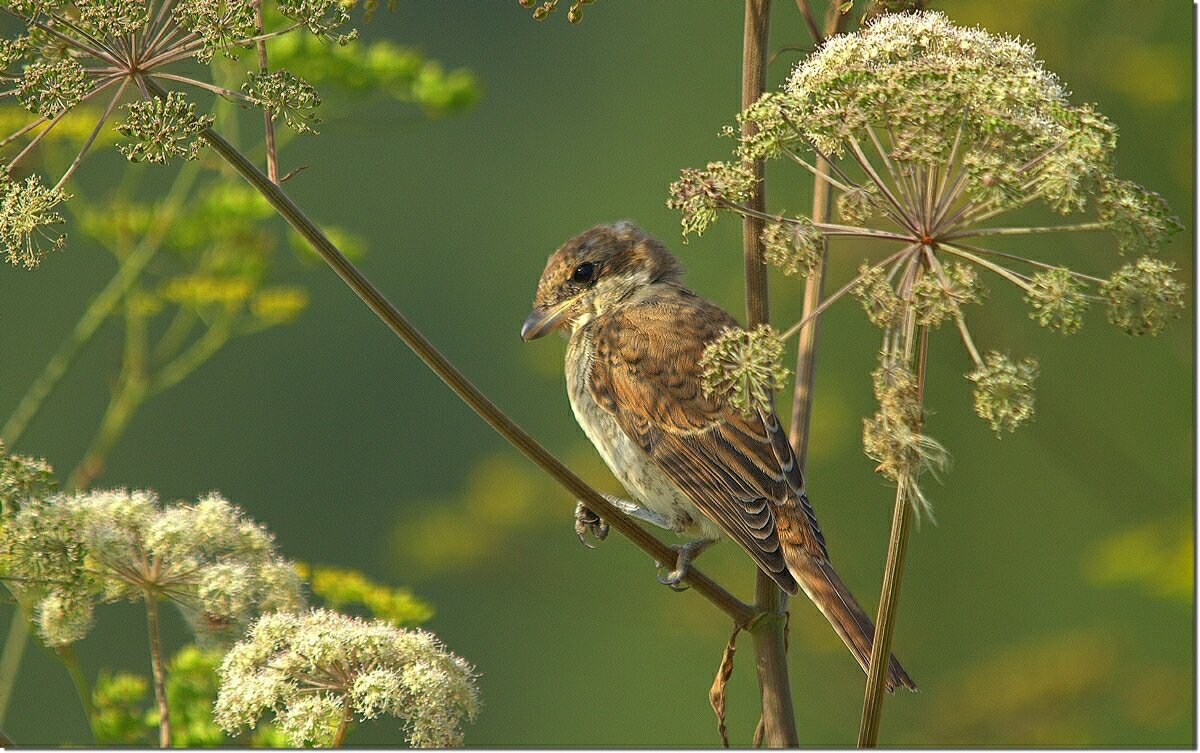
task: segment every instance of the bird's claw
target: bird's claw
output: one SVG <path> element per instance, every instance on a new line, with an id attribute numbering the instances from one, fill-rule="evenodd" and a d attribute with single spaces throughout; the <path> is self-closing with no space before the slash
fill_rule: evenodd
<path id="1" fill-rule="evenodd" d="M 702 539 L 679 545 L 673 545 L 669 547 L 676 552 L 676 561 L 673 569 L 665 575 L 657 576 L 658 581 L 675 591 L 680 592 L 690 588 L 684 581 L 690 567 L 691 561 L 713 543 L 713 539 Z M 665 565 L 657 561 L 655 561 L 655 566 L 662 569 Z"/>
<path id="2" fill-rule="evenodd" d="M 609 528 L 608 524 L 582 502 L 577 502 L 575 513 L 575 531 L 580 543 L 589 548 L 596 548 L 593 544 L 589 543 L 586 536 L 589 532 L 597 541 L 603 541 L 608 534 Z"/>
<path id="3" fill-rule="evenodd" d="M 690 587 L 688 584 L 683 582 L 683 578 L 686 576 L 688 568 L 686 563 L 682 568 L 677 567 L 665 575 L 661 575 L 657 576 L 657 580 L 662 584 L 677 592 L 687 591 Z M 659 567 L 663 567 L 660 563 L 656 563 Z"/>

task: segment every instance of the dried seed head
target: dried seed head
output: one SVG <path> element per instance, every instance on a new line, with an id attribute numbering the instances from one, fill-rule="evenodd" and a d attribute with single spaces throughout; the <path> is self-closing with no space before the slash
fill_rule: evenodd
<path id="1" fill-rule="evenodd" d="M 19 264 L 31 269 L 37 266 L 48 252 L 62 248 L 66 239 L 65 235 L 51 231 L 52 226 L 63 224 L 64 218 L 54 209 L 68 197 L 59 189 L 46 187 L 37 176 L 30 176 L 24 181 L 8 181 L 0 169 L 0 242 L 3 246 L 7 260 L 13 264 Z"/>
<path id="2" fill-rule="evenodd" d="M 879 267 L 872 267 L 865 262 L 859 268 L 861 278 L 851 291 L 859 300 L 870 322 L 881 329 L 897 323 L 902 312 L 902 303 L 883 269 Z"/>
<path id="3" fill-rule="evenodd" d="M 881 353 L 881 365 L 872 373 L 873 390 L 880 407 L 873 416 L 863 420 L 863 443 L 865 454 L 878 463 L 876 471 L 898 485 L 914 508 L 932 517 L 931 505 L 919 486 L 920 476 L 927 472 L 935 475 L 949 465 L 949 455 L 940 444 L 923 433 L 924 410 L 916 377 L 908 367 L 886 353 Z"/>
<path id="4" fill-rule="evenodd" d="M 944 279 L 934 271 L 923 269 L 913 287 L 913 303 L 917 324 L 937 328 L 948 318 L 958 315 L 963 305 L 970 303 L 982 303 L 984 292 L 973 267 L 957 263 L 943 269 Z"/>
<path id="5" fill-rule="evenodd" d="M 127 106 L 127 118 L 116 130 L 134 142 L 118 144 L 118 150 L 132 162 L 147 162 L 155 164 L 164 164 L 175 157 L 193 161 L 198 157 L 202 142 L 196 137 L 213 123 L 213 116 L 197 114 L 195 105 L 189 102 L 184 94 L 172 91 L 166 98 L 155 98 L 132 103 Z"/>
<path id="6" fill-rule="evenodd" d="M 680 210 L 682 214 L 681 223 L 684 235 L 695 233 L 700 236 L 715 221 L 717 209 L 727 203 L 740 203 L 748 199 L 754 189 L 755 177 L 751 172 L 739 164 L 712 162 L 703 170 L 687 168 L 682 171 L 680 179 L 670 186 L 670 197 L 667 203 L 668 208 Z"/>
<path id="7" fill-rule="evenodd" d="M 984 365 L 966 377 L 975 384 L 974 393 L 975 412 L 982 418 L 988 421 L 995 432 L 1000 435 L 1002 430 L 1013 431 L 1020 425 L 1034 417 L 1034 394 L 1033 383 L 1038 374 L 1037 362 L 1030 357 L 1016 363 L 1006 356 L 994 351 L 985 356 Z"/>
<path id="8" fill-rule="evenodd" d="M 787 276 L 799 275 L 806 277 L 820 268 L 824 249 L 824 235 L 805 218 L 800 218 L 794 221 L 769 223 L 763 229 L 761 238 L 764 248 L 764 260 L 780 269 Z"/>
<path id="9" fill-rule="evenodd" d="M 314 126 L 320 122 L 313 111 L 322 103 L 316 91 L 307 81 L 285 70 L 280 70 L 265 74 L 252 72 L 243 86 L 245 93 L 259 106 L 276 119 L 281 118 L 293 129 L 299 132 L 315 133 Z"/>
<path id="10" fill-rule="evenodd" d="M 747 416 L 759 411 L 773 411 L 773 393 L 784 386 L 789 372 L 781 363 L 783 342 L 776 331 L 768 325 L 761 325 L 749 331 L 738 328 L 729 328 L 707 346 L 701 360 L 703 389 L 706 395 L 721 395 L 727 397 L 731 405 Z"/>
<path id="11" fill-rule="evenodd" d="M 1064 268 L 1041 271 L 1034 275 L 1031 281 L 1031 290 L 1027 292 L 1025 299 L 1031 306 L 1030 318 L 1034 319 L 1041 326 L 1059 331 L 1065 335 L 1075 333 L 1082 325 L 1082 316 L 1088 307 L 1088 301 L 1084 294 L 1082 285 Z"/>
<path id="12" fill-rule="evenodd" d="M 1108 320 L 1131 335 L 1156 335 L 1165 327 L 1168 320 L 1179 318 L 1185 302 L 1185 287 L 1173 276 L 1176 271 L 1175 265 L 1147 257 L 1143 257 L 1134 263 L 1127 264 L 1114 273 L 1109 281 L 1101 286 L 1101 295 L 1107 299 L 1109 307 Z"/>

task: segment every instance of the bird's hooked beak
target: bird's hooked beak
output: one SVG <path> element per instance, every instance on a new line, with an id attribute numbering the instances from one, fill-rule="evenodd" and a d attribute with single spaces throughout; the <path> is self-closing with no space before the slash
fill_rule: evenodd
<path id="1" fill-rule="evenodd" d="M 543 336 L 557 329 L 568 321 L 567 314 L 576 298 L 571 298 L 550 308 L 538 307 L 534 308 L 523 323 L 520 334 L 523 341 L 530 341 Z"/>

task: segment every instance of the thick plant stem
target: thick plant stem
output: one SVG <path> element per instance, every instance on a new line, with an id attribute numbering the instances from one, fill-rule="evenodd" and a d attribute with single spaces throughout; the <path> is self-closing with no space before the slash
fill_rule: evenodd
<path id="1" fill-rule="evenodd" d="M 677 553 L 641 527 L 593 489 L 543 447 L 484 395 L 419 332 L 400 312 L 340 251 L 279 186 L 275 184 L 239 151 L 214 130 L 208 127 L 200 135 L 226 162 L 255 188 L 290 225 L 308 241 L 313 248 L 339 276 L 405 344 L 460 398 L 504 438 L 619 532 L 659 562 L 674 561 Z M 687 571 L 684 581 L 741 625 L 749 624 L 757 614 L 752 607 L 742 602 L 694 566 Z M 145 84 L 155 96 L 165 97 L 166 93 L 150 79 Z"/>
<path id="2" fill-rule="evenodd" d="M 169 709 L 166 693 L 166 678 L 159 633 L 157 595 L 154 591 L 147 589 L 144 594 L 146 606 L 152 668 L 156 702 L 159 714 L 159 748 L 167 748 L 171 746 L 171 737 Z"/>
<path id="3" fill-rule="evenodd" d="M 760 215 L 766 214 L 765 180 L 765 162 L 759 161 L 743 163 L 755 176 L 754 192 L 744 204 L 752 213 L 743 217 L 743 239 L 745 286 L 748 327 L 769 323 L 767 273 L 761 236 L 765 224 Z M 771 0 L 746 0 L 745 9 L 742 72 L 742 109 L 746 109 L 757 101 L 765 91 L 765 83 L 770 10 Z M 747 121 L 742 127 L 743 138 L 757 133 L 757 126 Z"/>
<path id="4" fill-rule="evenodd" d="M 858 748 L 877 747 L 882 710 L 885 696 L 885 679 L 895 626 L 900 587 L 907 549 L 914 506 L 908 496 L 909 485 L 898 483 L 896 493 L 888 551 L 876 621 L 876 633 L 871 652 L 862 714 L 857 742 Z M 923 397 L 928 341 L 928 327 L 922 325 L 919 329 L 916 356 L 916 374 L 919 405 Z"/>
<path id="5" fill-rule="evenodd" d="M 815 374 L 816 354 L 819 319 L 814 319 L 800 329 L 789 435 L 797 456 L 797 461 L 802 472 L 807 470 L 807 456 Z M 801 320 L 806 319 L 820 305 L 828 256 L 828 242 L 823 240 L 820 264 L 809 273 L 805 283 Z M 814 193 L 812 218 L 814 222 L 825 222 L 828 218 L 829 208 L 830 184 L 818 175 L 814 181 Z M 819 158 L 816 166 L 827 168 L 824 158 Z"/>
<path id="6" fill-rule="evenodd" d="M 791 696 L 786 647 L 786 596 L 770 577 L 758 569 L 756 573 L 756 605 L 762 616 L 751 629 L 755 649 L 762 710 L 763 739 L 768 748 L 795 747 L 799 744 Z M 765 213 L 765 166 L 762 160 L 745 164 L 756 177 L 756 188 L 746 203 L 751 212 L 743 216 L 743 239 L 747 326 L 752 327 L 769 322 L 769 297 L 761 236 L 764 224 L 761 215 Z M 749 107 L 764 94 L 771 0 L 745 0 L 742 77 L 742 109 Z M 752 135 L 757 127 L 748 122 L 743 125 L 743 136 Z"/>
<path id="7" fill-rule="evenodd" d="M 28 617 L 18 603 L 14 610 L 2 652 L 0 652 L 0 725 L 5 721 L 6 714 L 29 635 Z"/>
<path id="8" fill-rule="evenodd" d="M 267 177 L 274 183 L 279 184 L 277 146 L 272 113 L 265 108 L 263 112 L 266 153 Z M 266 40 L 261 39 L 256 42 L 256 51 L 260 74 L 266 76 L 269 72 L 269 67 L 266 46 Z M 262 0 L 255 3 L 256 27 L 256 34 L 261 35 L 264 31 L 264 20 L 262 4 Z"/>
<path id="9" fill-rule="evenodd" d="M 330 747 L 335 748 L 339 748 L 343 745 L 352 717 L 352 707 L 348 697 L 343 703 L 342 714 L 340 720 Z"/>

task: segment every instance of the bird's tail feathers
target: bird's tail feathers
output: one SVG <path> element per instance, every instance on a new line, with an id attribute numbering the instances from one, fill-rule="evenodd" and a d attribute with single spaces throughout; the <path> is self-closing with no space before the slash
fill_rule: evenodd
<path id="1" fill-rule="evenodd" d="M 863 669 L 867 672 L 875 632 L 873 623 L 829 563 L 800 553 L 788 554 L 789 569 L 804 591 L 829 621 Z M 899 686 L 916 691 L 917 687 L 894 656 L 890 656 L 886 684 L 888 692 Z"/>

